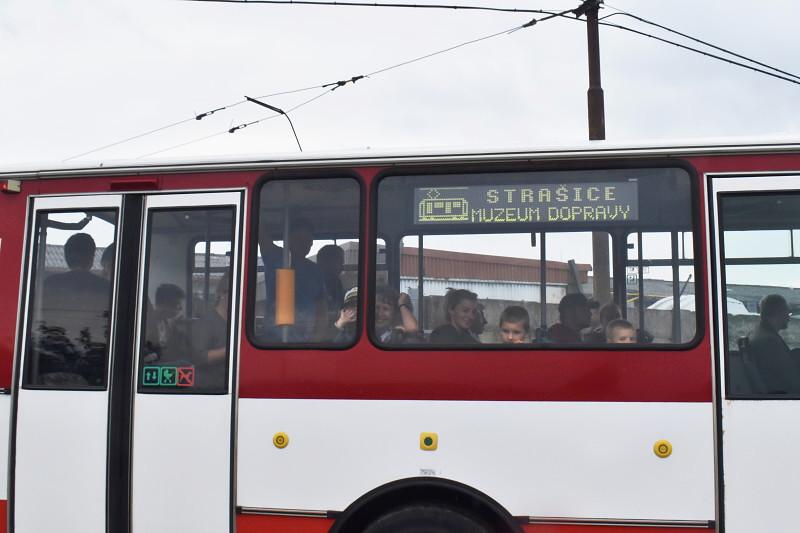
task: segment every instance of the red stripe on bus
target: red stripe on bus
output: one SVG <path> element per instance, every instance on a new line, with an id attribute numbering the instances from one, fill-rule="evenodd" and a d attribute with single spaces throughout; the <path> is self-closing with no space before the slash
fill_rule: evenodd
<path id="1" fill-rule="evenodd" d="M 254 515 L 236 515 L 236 533 L 326 533 L 335 522 L 331 519 L 300 517 Z"/>

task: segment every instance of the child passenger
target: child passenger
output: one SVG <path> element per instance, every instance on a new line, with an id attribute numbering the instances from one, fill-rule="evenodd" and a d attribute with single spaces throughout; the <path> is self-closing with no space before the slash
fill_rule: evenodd
<path id="1" fill-rule="evenodd" d="M 509 306 L 502 312 L 499 323 L 500 337 L 503 344 L 515 344 L 530 342 L 530 320 L 529 315 L 526 309 L 520 306 Z"/>
<path id="2" fill-rule="evenodd" d="M 606 330 L 606 339 L 608 344 L 623 343 L 637 343 L 637 335 L 634 326 L 626 320 L 622 319 L 615 319 L 608 323 Z"/>

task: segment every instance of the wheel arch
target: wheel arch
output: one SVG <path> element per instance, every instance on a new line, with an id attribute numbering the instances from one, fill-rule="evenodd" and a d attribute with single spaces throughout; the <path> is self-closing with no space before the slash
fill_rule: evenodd
<path id="1" fill-rule="evenodd" d="M 329 533 L 359 533 L 372 521 L 389 511 L 406 505 L 422 503 L 440 505 L 456 509 L 489 522 L 498 533 L 522 533 L 519 522 L 499 503 L 484 493 L 470 486 L 448 479 L 429 477 L 415 477 L 393 481 L 372 490 L 351 503 L 336 519 Z"/>

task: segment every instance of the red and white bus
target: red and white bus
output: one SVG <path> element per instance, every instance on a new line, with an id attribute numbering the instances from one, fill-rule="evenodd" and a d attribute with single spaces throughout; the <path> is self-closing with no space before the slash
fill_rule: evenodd
<path id="1" fill-rule="evenodd" d="M 800 475 L 795 449 L 800 439 L 800 369 L 793 349 L 800 346 L 800 322 L 790 318 L 800 298 L 800 143 L 624 146 L 596 143 L 571 149 L 502 152 L 244 159 L 224 161 L 118 164 L 0 172 L 0 453 L 5 474 L 0 476 L 0 528 L 17 533 L 58 532 L 471 532 L 586 533 L 660 531 L 793 532 Z M 515 344 L 504 344 L 507 324 L 523 329 Z M 635 343 L 615 344 L 614 327 L 628 331 Z"/>

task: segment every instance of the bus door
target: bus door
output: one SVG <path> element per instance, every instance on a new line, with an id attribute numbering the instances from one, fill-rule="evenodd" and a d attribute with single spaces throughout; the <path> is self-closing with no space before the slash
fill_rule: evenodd
<path id="1" fill-rule="evenodd" d="M 111 287 L 116 285 L 114 260 L 103 262 L 103 254 L 119 237 L 122 198 L 119 194 L 85 197 L 39 198 L 34 200 L 30 214 L 29 252 L 25 277 L 27 292 L 21 324 L 22 330 L 15 396 L 16 406 L 10 489 L 12 530 L 23 533 L 45 531 L 96 533 L 106 531 L 106 510 L 109 409 L 109 379 L 116 327 L 111 317 L 118 302 Z"/>
<path id="2" fill-rule="evenodd" d="M 235 369 L 237 338 L 242 192 L 106 195 L 35 198 L 30 213 L 25 298 L 15 392 L 9 513 L 12 531 L 19 533 L 57 531 L 61 533 L 231 531 L 233 518 L 232 477 Z"/>
<path id="3" fill-rule="evenodd" d="M 145 226 L 140 267 L 139 315 L 136 353 L 132 440 L 131 526 L 134 533 L 189 531 L 194 533 L 231 531 L 234 515 L 233 488 L 234 366 L 237 331 L 238 287 L 241 222 L 241 192 L 153 195 L 145 198 Z"/>
<path id="4" fill-rule="evenodd" d="M 720 507 L 726 533 L 765 531 L 776 533 L 796 531 L 796 497 L 800 490 L 800 461 L 796 450 L 800 435 L 800 315 L 800 194 L 797 175 L 712 177 L 709 182 L 710 224 L 715 276 L 714 297 L 718 394 L 718 438 L 721 442 Z"/>

